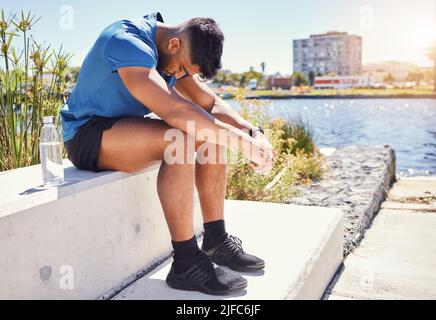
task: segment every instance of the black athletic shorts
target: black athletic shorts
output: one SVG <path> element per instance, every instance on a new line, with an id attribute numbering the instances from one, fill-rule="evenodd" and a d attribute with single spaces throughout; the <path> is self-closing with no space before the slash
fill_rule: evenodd
<path id="1" fill-rule="evenodd" d="M 82 170 L 88 170 L 97 172 L 108 171 L 98 169 L 98 159 L 101 142 L 104 131 L 109 129 L 119 120 L 124 117 L 110 118 L 95 116 L 79 128 L 73 138 L 65 142 L 64 145 L 68 155 L 68 159 L 72 162 L 75 167 Z"/>

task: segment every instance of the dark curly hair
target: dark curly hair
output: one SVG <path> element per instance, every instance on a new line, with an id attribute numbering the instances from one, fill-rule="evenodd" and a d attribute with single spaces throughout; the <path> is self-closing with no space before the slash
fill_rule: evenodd
<path id="1" fill-rule="evenodd" d="M 189 36 L 191 55 L 191 63 L 200 66 L 201 76 L 204 80 L 213 78 L 222 67 L 221 60 L 223 49 L 224 36 L 218 24 L 212 18 L 194 18 L 189 20 L 186 27 Z"/>

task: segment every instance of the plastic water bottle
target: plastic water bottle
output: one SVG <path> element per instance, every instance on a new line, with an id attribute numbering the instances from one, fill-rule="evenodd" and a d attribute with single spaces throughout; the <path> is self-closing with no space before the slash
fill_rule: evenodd
<path id="1" fill-rule="evenodd" d="M 57 130 L 55 126 L 55 117 L 53 116 L 43 117 L 43 125 L 40 138 L 40 157 L 42 169 L 43 183 L 45 186 L 50 187 L 56 186 L 64 183 L 64 173 L 62 153 L 62 147 Z"/>

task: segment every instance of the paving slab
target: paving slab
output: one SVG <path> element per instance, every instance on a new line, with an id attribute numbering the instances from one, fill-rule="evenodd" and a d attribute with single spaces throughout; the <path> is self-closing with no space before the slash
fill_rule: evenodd
<path id="1" fill-rule="evenodd" d="M 436 177 L 411 177 L 409 178 L 402 178 L 398 180 L 398 181 L 389 192 L 389 199 L 398 199 L 412 197 L 436 197 Z"/>
<path id="2" fill-rule="evenodd" d="M 391 191 L 387 202 L 385 202 L 360 246 L 353 251 L 347 258 L 342 269 L 337 275 L 327 291 L 324 298 L 333 300 L 344 299 L 424 299 L 436 299 L 436 224 L 435 201 L 431 199 L 425 202 L 416 202 L 416 197 L 421 197 L 436 193 L 436 177 L 426 178 L 401 178 Z"/>

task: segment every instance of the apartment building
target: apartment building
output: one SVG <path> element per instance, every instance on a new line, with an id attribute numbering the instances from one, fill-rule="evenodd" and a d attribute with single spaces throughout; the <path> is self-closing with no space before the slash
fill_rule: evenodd
<path id="1" fill-rule="evenodd" d="M 355 35 L 350 35 L 344 32 L 329 32 L 324 34 L 312 35 L 307 39 L 299 39 L 293 41 L 293 64 L 294 72 L 302 72 L 307 78 L 312 70 L 315 75 L 326 75 L 333 72 L 340 76 L 352 76 L 360 74 L 362 70 L 362 37 Z"/>

